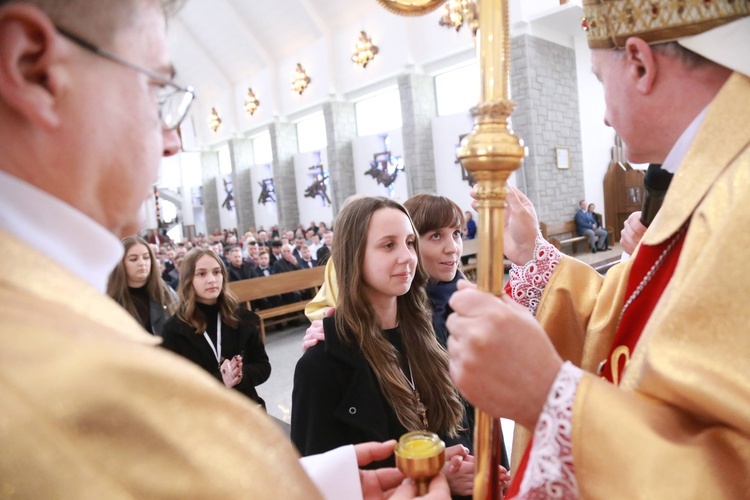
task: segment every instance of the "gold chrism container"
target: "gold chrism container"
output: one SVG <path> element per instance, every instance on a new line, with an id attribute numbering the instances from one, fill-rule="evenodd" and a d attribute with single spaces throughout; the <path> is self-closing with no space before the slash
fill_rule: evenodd
<path id="1" fill-rule="evenodd" d="M 395 448 L 396 465 L 400 471 L 416 483 L 419 497 L 427 494 L 430 480 L 440 472 L 445 462 L 445 444 L 436 434 L 425 431 L 413 431 L 401 436 Z"/>

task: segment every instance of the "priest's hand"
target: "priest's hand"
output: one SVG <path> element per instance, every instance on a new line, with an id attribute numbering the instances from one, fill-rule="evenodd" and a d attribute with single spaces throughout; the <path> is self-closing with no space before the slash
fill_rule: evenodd
<path id="1" fill-rule="evenodd" d="M 534 427 L 544 405 L 550 388 L 562 365 L 562 361 L 555 351 L 545 332 L 528 310 L 505 295 L 500 298 L 478 290 L 460 279 L 457 292 L 453 294 L 449 303 L 454 312 L 447 320 L 451 375 L 458 389 L 471 403 L 495 417 L 509 418 L 530 429 Z"/>
<path id="2" fill-rule="evenodd" d="M 504 214 L 504 255 L 516 265 L 523 265 L 533 259 L 535 246 L 539 225 L 533 204 L 522 192 L 513 186 L 507 185 L 506 204 Z M 477 184 L 470 192 L 471 196 L 476 199 Z M 472 207 L 477 211 L 477 201 L 472 201 Z"/>
<path id="3" fill-rule="evenodd" d="M 401 483 L 405 477 L 396 467 L 390 468 L 383 468 L 372 470 L 360 470 L 360 476 L 363 498 L 366 500 L 377 500 L 389 498 L 393 492 Z M 355 453 L 357 458 L 358 466 L 363 467 L 375 461 L 384 460 L 393 454 L 396 443 L 395 439 L 381 443 L 375 442 L 363 443 L 354 445 Z M 412 497 L 401 497 L 404 498 L 414 498 Z"/>
<path id="4" fill-rule="evenodd" d="M 624 251 L 630 255 L 632 254 L 648 228 L 641 223 L 641 211 L 638 211 L 631 214 L 626 220 L 620 236 L 620 243 Z"/>
<path id="5" fill-rule="evenodd" d="M 416 484 L 410 479 L 405 480 L 393 493 L 389 500 L 405 500 L 417 498 L 424 500 L 449 500 L 451 495 L 447 480 L 443 474 L 439 474 L 430 481 L 428 493 L 424 496 L 418 497 Z"/>

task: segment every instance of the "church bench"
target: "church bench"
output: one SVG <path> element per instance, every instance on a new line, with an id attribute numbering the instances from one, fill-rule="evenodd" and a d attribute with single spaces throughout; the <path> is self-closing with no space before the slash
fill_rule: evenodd
<path id="1" fill-rule="evenodd" d="M 562 223 L 548 224 L 541 222 L 539 223 L 542 235 L 545 239 L 559 250 L 564 246 L 571 245 L 573 253 L 578 253 L 578 243 L 584 243 L 584 249 L 588 246 L 588 236 L 578 236 L 576 233 L 576 225 L 574 221 L 570 220 Z"/>
<path id="2" fill-rule="evenodd" d="M 316 293 L 324 281 L 325 265 L 312 268 L 277 274 L 264 277 L 254 278 L 232 282 L 228 284 L 229 289 L 235 294 L 239 303 L 246 303 L 249 310 L 253 310 L 250 301 L 302 290 L 314 289 Z M 266 326 L 272 326 L 290 320 L 287 315 L 297 313 L 297 316 L 304 317 L 304 310 L 309 300 L 304 300 L 267 309 L 253 311 L 259 316 L 262 339 L 265 345 L 266 335 Z"/>
<path id="3" fill-rule="evenodd" d="M 585 250 L 588 250 L 588 236 L 577 236 L 575 221 L 570 220 L 562 223 L 552 224 L 547 224 L 541 221 L 539 224 L 542 235 L 545 239 L 559 250 L 564 246 L 571 245 L 573 254 L 578 253 L 578 244 L 583 242 Z M 606 227 L 609 235 L 610 244 L 612 244 L 612 231 Z"/>

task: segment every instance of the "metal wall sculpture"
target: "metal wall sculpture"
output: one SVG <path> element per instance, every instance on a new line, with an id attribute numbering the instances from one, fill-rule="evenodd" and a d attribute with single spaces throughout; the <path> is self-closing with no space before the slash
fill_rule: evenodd
<path id="1" fill-rule="evenodd" d="M 312 166 L 307 169 L 313 172 L 312 177 L 313 177 L 312 182 L 306 189 L 304 195 L 306 197 L 313 198 L 320 196 L 324 206 L 331 206 L 331 201 L 327 193 L 327 181 L 329 177 L 328 173 L 325 171 L 322 163 Z"/>
<path id="2" fill-rule="evenodd" d="M 373 161 L 370 162 L 370 169 L 365 172 L 365 175 L 371 176 L 376 182 L 392 191 L 392 185 L 396 180 L 399 172 L 404 171 L 405 168 L 403 158 L 399 156 L 393 156 L 390 151 L 386 151 L 373 154 Z"/>
<path id="3" fill-rule="evenodd" d="M 228 211 L 232 211 L 234 207 L 233 202 L 233 187 L 232 183 L 231 176 L 227 176 L 221 180 L 223 180 L 225 194 L 225 198 L 221 205 L 224 208 Z"/>
<path id="4" fill-rule="evenodd" d="M 258 204 L 266 205 L 269 201 L 275 203 L 275 191 L 273 178 L 264 179 L 258 183 L 261 188 L 261 192 L 258 199 Z"/>

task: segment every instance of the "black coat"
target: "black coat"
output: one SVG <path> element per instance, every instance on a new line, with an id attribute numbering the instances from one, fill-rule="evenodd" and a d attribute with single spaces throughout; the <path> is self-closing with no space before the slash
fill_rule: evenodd
<path id="1" fill-rule="evenodd" d="M 303 456 L 324 452 L 343 445 L 397 439 L 407 431 L 402 425 L 380 389 L 376 376 L 362 354 L 358 349 L 344 345 L 335 331 L 334 317 L 327 317 L 323 321 L 326 340 L 307 350 L 297 364 L 295 371 L 292 404 L 291 439 Z M 443 438 L 447 446 L 460 443 L 470 448 L 470 439 L 466 434 L 455 438 Z M 371 464 L 371 468 L 395 465 L 392 457 L 385 461 Z"/>
<path id="2" fill-rule="evenodd" d="M 316 254 L 318 265 L 325 265 L 331 254 L 331 249 L 325 245 L 318 249 Z"/>
<path id="3" fill-rule="evenodd" d="M 297 270 L 301 269 L 298 262 L 297 266 L 284 259 L 280 258 L 271 266 L 273 274 L 278 274 Z"/>
<path id="4" fill-rule="evenodd" d="M 238 307 L 237 313 L 240 319 L 237 328 L 233 328 L 222 321 L 221 357 L 228 360 L 236 355 L 243 354 L 243 379 L 234 388 L 265 407 L 263 399 L 258 396 L 255 386 L 262 384 L 270 377 L 271 366 L 260 336 L 258 315 Z M 214 353 L 202 333 L 196 333 L 193 327 L 182 321 L 176 316 L 172 316 L 164 326 L 162 334 L 164 347 L 196 363 L 222 383 L 222 376 Z M 208 330 L 215 330 L 216 315 L 209 323 L 213 322 L 213 328 L 209 327 Z M 211 341 L 216 342 L 215 332 Z"/>
<path id="5" fill-rule="evenodd" d="M 228 282 L 238 281 L 252 278 L 253 276 L 254 265 L 248 262 L 243 261 L 238 269 L 231 262 L 227 268 L 228 278 Z"/>

